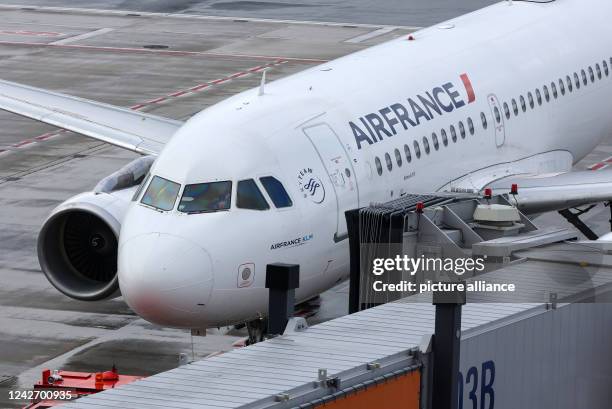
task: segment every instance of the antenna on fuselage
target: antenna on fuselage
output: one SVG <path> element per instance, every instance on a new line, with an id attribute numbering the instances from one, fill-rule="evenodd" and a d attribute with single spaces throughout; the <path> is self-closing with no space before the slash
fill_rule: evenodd
<path id="1" fill-rule="evenodd" d="M 264 94 L 266 79 L 266 74 L 269 68 L 265 68 L 262 72 L 262 76 L 259 89 L 258 96 L 263 96 Z"/>

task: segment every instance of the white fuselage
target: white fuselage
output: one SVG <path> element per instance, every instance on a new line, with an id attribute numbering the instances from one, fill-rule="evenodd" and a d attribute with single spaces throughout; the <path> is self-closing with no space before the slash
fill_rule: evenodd
<path id="1" fill-rule="evenodd" d="M 612 4 L 603 0 L 558 0 L 547 5 L 521 2 L 501 3 L 432 28 L 339 59 L 267 85 L 263 96 L 256 89 L 241 93 L 196 115 L 179 130 L 151 168 L 151 173 L 180 184 L 179 199 L 186 184 L 231 180 L 234 186 L 230 210 L 192 214 L 171 211 L 157 211 L 134 201 L 123 220 L 119 246 L 119 277 L 122 293 L 129 305 L 144 318 L 163 325 L 195 328 L 216 326 L 247 320 L 266 313 L 265 267 L 267 263 L 282 262 L 300 264 L 300 286 L 296 296 L 302 301 L 327 289 L 348 276 L 348 244 L 344 212 L 374 202 L 385 202 L 404 194 L 454 189 L 480 189 L 495 179 L 514 174 L 567 171 L 612 132 L 608 95 L 612 92 L 612 29 L 607 20 L 612 13 Z M 253 178 L 271 206 L 269 210 L 237 209 L 235 183 Z M 283 183 L 293 206 L 276 209 L 258 178 L 271 175 Z M 246 266 L 252 274 L 243 275 Z"/>

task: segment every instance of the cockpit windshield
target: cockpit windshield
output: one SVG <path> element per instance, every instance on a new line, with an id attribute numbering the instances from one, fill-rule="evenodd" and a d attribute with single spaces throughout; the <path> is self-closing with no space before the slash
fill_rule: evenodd
<path id="1" fill-rule="evenodd" d="M 144 204 L 160 210 L 167 211 L 172 210 L 180 189 L 180 185 L 176 183 L 155 175 L 151 181 L 141 201 Z"/>
<path id="2" fill-rule="evenodd" d="M 178 206 L 178 211 L 186 213 L 194 213 L 209 212 L 229 209 L 231 205 L 232 181 L 223 181 L 221 182 L 215 182 L 186 185 L 181 199 Z"/>

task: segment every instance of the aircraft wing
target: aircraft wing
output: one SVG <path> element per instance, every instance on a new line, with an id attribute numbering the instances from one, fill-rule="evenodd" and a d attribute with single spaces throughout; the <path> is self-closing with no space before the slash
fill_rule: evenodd
<path id="1" fill-rule="evenodd" d="M 579 171 L 556 174 L 531 175 L 517 175 L 498 180 L 490 184 L 494 194 L 508 193 L 513 183 L 518 184 L 518 193 L 515 197 L 516 203 L 521 211 L 527 214 L 533 214 L 566 209 L 598 202 L 612 201 L 612 170 L 589 171 Z M 510 201 L 515 202 L 511 195 Z"/>
<path id="2" fill-rule="evenodd" d="M 0 109 L 68 130 L 124 148 L 138 153 L 150 155 L 157 155 L 181 125 L 181 122 L 110 105 L 70 96 L 11 82 L 0 80 Z"/>

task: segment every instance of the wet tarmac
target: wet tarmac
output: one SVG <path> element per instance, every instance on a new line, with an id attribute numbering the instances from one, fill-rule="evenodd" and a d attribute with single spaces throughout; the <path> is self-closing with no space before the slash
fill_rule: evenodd
<path id="1" fill-rule="evenodd" d="M 478 9 L 497 2 L 492 0 L 463 0 L 459 2 L 451 0 L 385 0 L 381 1 L 363 0 L 247 0 L 85 0 L 78 1 L 58 0 L 20 0 L 18 4 L 30 6 L 74 7 L 100 9 L 127 10 L 142 12 L 196 14 L 236 17 L 323 21 L 333 21 L 347 23 L 366 23 L 371 24 L 428 26 Z M 1 0 L 0 4 L 16 4 L 10 0 Z"/>

